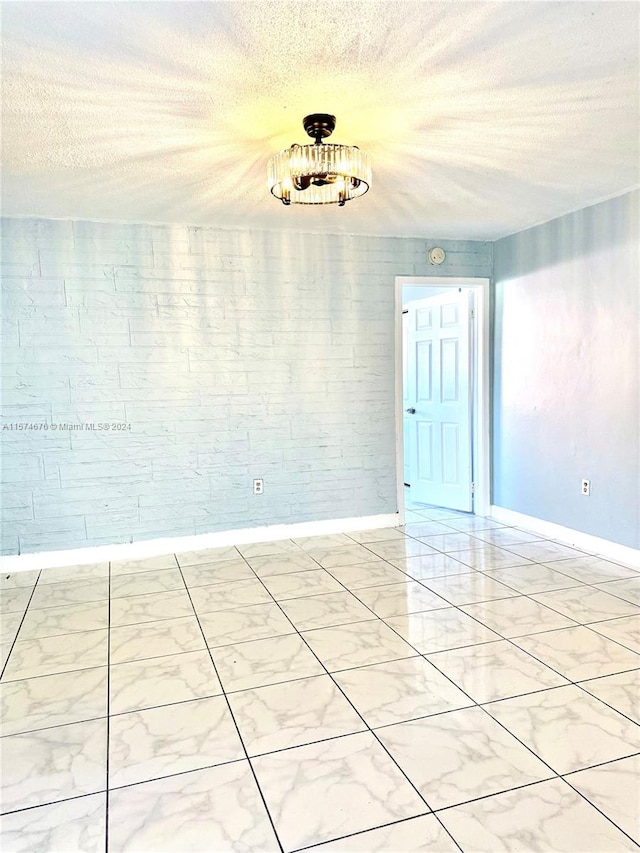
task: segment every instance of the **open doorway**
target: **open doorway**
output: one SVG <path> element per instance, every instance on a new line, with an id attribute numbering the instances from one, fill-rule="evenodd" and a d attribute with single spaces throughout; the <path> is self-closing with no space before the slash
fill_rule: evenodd
<path id="1" fill-rule="evenodd" d="M 399 512 L 403 522 L 405 506 L 437 508 L 485 515 L 490 505 L 489 481 L 488 318 L 489 280 L 473 278 L 429 278 L 397 277 L 396 282 L 396 410 L 398 493 Z"/>

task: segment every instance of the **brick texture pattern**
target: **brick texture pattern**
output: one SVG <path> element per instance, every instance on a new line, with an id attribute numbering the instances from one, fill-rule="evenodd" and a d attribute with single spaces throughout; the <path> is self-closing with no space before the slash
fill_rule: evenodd
<path id="1" fill-rule="evenodd" d="M 286 233 L 31 219 L 2 220 L 2 553 L 11 554 L 188 535 L 255 526 L 395 512 L 396 508 L 394 442 L 394 275 L 492 276 L 492 246 L 488 243 Z M 441 267 L 430 266 L 425 253 L 436 242 L 448 251 Z M 264 495 L 253 497 L 252 479 L 264 478 Z"/>

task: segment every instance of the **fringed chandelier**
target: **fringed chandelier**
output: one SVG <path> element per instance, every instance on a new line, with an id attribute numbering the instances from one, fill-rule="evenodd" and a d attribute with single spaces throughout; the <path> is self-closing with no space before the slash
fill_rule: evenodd
<path id="1" fill-rule="evenodd" d="M 324 144 L 323 140 L 333 133 L 336 122 L 335 116 L 317 113 L 304 117 L 303 126 L 307 134 L 315 140 L 313 144 L 303 145 L 295 144 L 273 156 L 268 163 L 268 177 L 267 182 L 270 192 L 284 204 L 306 204 L 315 205 L 336 203 L 343 207 L 348 200 L 364 195 L 369 189 L 371 182 L 371 167 L 368 155 L 356 146 Z"/>

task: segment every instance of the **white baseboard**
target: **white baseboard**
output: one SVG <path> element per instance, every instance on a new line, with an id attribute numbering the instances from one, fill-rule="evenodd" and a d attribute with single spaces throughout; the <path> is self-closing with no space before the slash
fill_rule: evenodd
<path id="1" fill-rule="evenodd" d="M 7 556 L 0 558 L 0 569 L 13 572 L 73 565 L 83 565 L 114 560 L 136 560 L 168 554 L 250 543 L 333 534 L 395 526 L 399 524 L 399 517 L 397 513 L 362 517 L 357 517 L 239 529 L 184 537 L 176 537 L 110 545 Z"/>
<path id="2" fill-rule="evenodd" d="M 516 526 L 548 538 L 615 562 L 625 564 L 631 567 L 640 568 L 640 550 L 623 545 L 534 517 L 523 514 L 498 506 L 492 506 L 490 516 L 495 520 L 511 526 Z"/>

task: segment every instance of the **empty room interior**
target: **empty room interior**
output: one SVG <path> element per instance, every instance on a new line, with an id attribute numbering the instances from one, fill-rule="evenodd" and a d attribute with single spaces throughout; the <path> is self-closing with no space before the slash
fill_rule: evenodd
<path id="1" fill-rule="evenodd" d="M 640 850 L 640 10 L 638 2 L 358 0 L 251 0 L 55 2 L 2 2 L 0 731 L 0 847 L 4 853 L 500 853 L 612 853 Z"/>

